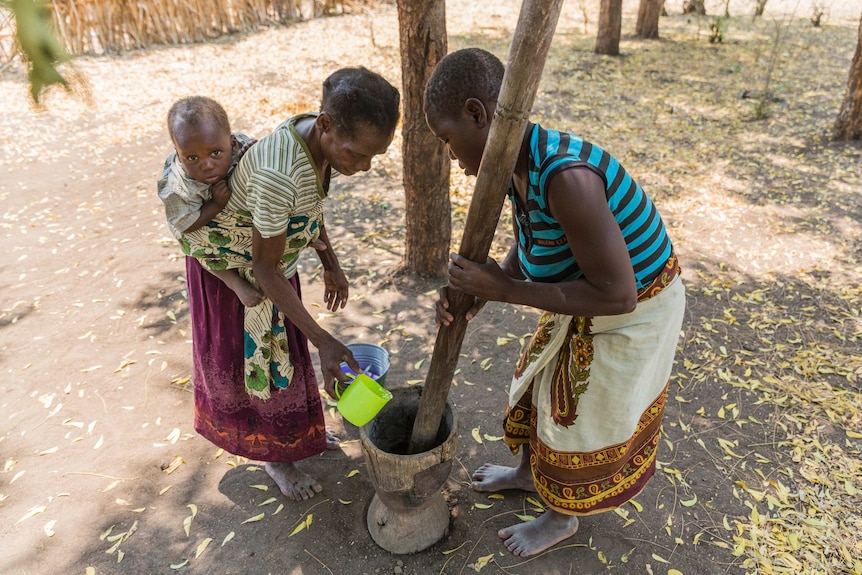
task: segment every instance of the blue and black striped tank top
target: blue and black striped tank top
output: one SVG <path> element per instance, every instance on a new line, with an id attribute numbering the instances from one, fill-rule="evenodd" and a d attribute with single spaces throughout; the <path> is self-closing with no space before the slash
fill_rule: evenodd
<path id="1" fill-rule="evenodd" d="M 570 250 L 563 228 L 551 215 L 546 193 L 549 180 L 560 171 L 574 167 L 585 167 L 599 174 L 604 181 L 608 203 L 627 245 L 638 288 L 643 288 L 659 273 L 671 254 L 672 244 L 656 207 L 640 186 L 626 171 L 615 158 L 599 147 L 568 133 L 544 129 L 536 123 L 532 130 L 529 144 L 527 206 L 523 204 L 511 184 L 509 190 L 509 199 L 514 203 L 518 229 L 519 261 L 522 272 L 531 281 L 551 283 L 574 280 L 584 275 Z"/>

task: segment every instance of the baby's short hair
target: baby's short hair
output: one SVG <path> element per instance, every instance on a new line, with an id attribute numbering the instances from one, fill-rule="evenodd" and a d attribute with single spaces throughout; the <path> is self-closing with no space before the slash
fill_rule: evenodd
<path id="1" fill-rule="evenodd" d="M 504 67 L 500 59 L 488 51 L 478 48 L 467 48 L 447 54 L 437 65 L 425 88 L 424 101 L 424 108 L 426 115 L 438 115 L 449 118 L 457 116 L 468 98 L 477 98 L 485 102 L 496 102 L 502 85 Z"/>
<path id="2" fill-rule="evenodd" d="M 351 138 L 359 126 L 367 126 L 378 130 L 382 133 L 389 134 L 394 132 L 399 119 L 400 93 L 396 88 L 380 75 L 363 67 L 339 69 L 324 80 L 321 111 L 328 113 L 332 118 L 336 129 L 343 131 Z"/>
<path id="3" fill-rule="evenodd" d="M 167 124 L 171 138 L 175 139 L 177 133 L 181 130 L 198 129 L 206 120 L 214 120 L 219 128 L 230 134 L 230 126 L 227 114 L 223 107 L 213 99 L 202 96 L 191 96 L 176 101 L 171 107 L 168 113 Z"/>

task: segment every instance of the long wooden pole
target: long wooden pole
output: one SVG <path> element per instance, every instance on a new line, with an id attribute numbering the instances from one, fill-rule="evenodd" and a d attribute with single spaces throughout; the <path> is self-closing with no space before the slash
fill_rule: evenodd
<path id="1" fill-rule="evenodd" d="M 473 261 L 483 262 L 487 258 L 523 138 L 548 51 L 562 6 L 562 0 L 524 0 L 510 49 L 508 63 L 481 163 L 462 238 L 459 254 Z M 439 328 L 429 368 L 410 440 L 409 453 L 421 453 L 432 448 L 443 414 L 467 325 L 466 314 L 473 300 L 468 295 L 449 289 L 450 311 L 455 318 L 451 324 Z"/>

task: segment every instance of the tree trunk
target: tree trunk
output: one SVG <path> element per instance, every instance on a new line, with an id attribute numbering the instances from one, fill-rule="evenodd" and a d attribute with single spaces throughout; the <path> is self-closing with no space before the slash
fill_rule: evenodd
<path id="1" fill-rule="evenodd" d="M 646 39 L 659 39 L 659 19 L 663 9 L 664 0 L 640 0 L 638 15 L 636 26 L 636 35 L 641 38 Z"/>
<path id="2" fill-rule="evenodd" d="M 767 0 L 756 0 L 755 5 L 755 12 L 754 17 L 762 17 L 765 7 L 767 3 Z"/>
<path id="3" fill-rule="evenodd" d="M 436 65 L 447 54 L 447 39 L 445 21 L 445 0 L 397 0 L 402 76 L 403 141 L 402 146 L 403 180 L 406 208 L 406 240 L 404 266 L 409 271 L 428 276 L 439 276 L 445 273 L 450 245 L 451 229 L 449 190 L 450 161 L 444 145 L 427 127 L 423 110 L 424 88 Z"/>
<path id="4" fill-rule="evenodd" d="M 509 51 L 508 61 L 465 224 L 459 254 L 473 261 L 484 262 L 487 258 L 524 136 L 529 116 L 559 16 L 563 0 L 524 0 Z M 408 453 L 415 454 L 428 450 L 432 445 L 440 425 L 467 325 L 465 314 L 473 300 L 457 290 L 449 290 L 449 310 L 455 318 L 452 323 L 439 329 L 410 440 Z"/>
<path id="5" fill-rule="evenodd" d="M 860 23 L 857 35 L 857 45 L 850 69 L 845 97 L 834 126 L 832 136 L 833 140 L 855 140 L 862 139 L 862 17 Z"/>
<path id="6" fill-rule="evenodd" d="M 622 0 L 601 0 L 600 13 L 597 38 L 595 48 L 595 52 L 599 54 L 614 55 L 619 55 L 619 47 L 621 32 L 622 8 Z"/>
<path id="7" fill-rule="evenodd" d="M 683 5 L 683 14 L 695 14 L 704 16 L 707 15 L 704 0 L 684 0 Z"/>

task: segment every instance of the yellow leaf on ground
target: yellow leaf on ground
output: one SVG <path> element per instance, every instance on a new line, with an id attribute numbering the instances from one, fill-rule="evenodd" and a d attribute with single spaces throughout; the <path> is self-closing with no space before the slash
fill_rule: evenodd
<path id="1" fill-rule="evenodd" d="M 306 522 L 302 520 L 297 527 L 290 533 L 289 537 L 290 537 L 298 533 L 303 530 L 306 526 Z"/>
<path id="2" fill-rule="evenodd" d="M 21 522 L 45 511 L 46 511 L 47 507 L 45 506 L 35 506 L 30 509 L 23 517 L 16 522 L 16 525 Z"/>
<path id="3" fill-rule="evenodd" d="M 192 514 L 192 517 L 195 517 L 197 515 L 198 509 L 196 505 L 192 503 L 193 504 L 187 504 L 187 506 L 190 510 Z"/>
<path id="4" fill-rule="evenodd" d="M 478 559 L 477 560 L 474 565 L 474 569 L 477 573 L 483 568 L 490 563 L 494 556 L 493 554 L 489 554 Z"/>
<path id="5" fill-rule="evenodd" d="M 258 505 L 258 506 L 262 506 L 270 504 L 275 502 L 276 500 L 276 498 L 275 497 L 271 497 L 267 499 L 259 504 Z"/>
<path id="6" fill-rule="evenodd" d="M 339 498 L 338 500 L 341 504 L 346 505 L 348 505 L 352 503 L 352 500 L 344 500 Z"/>
<path id="7" fill-rule="evenodd" d="M 477 443 L 482 444 L 483 442 L 482 438 L 480 434 L 480 431 L 479 427 L 475 427 L 477 428 L 473 428 L 471 433 L 473 438 Z"/>
<path id="8" fill-rule="evenodd" d="M 267 491 L 268 490 L 268 486 L 267 485 L 257 484 L 255 485 L 251 485 L 250 487 L 263 491 Z"/>
<path id="9" fill-rule="evenodd" d="M 466 541 L 463 543 L 455 548 L 440 552 L 444 555 L 448 555 L 455 552 L 456 551 L 463 547 L 467 542 Z"/>
<path id="10" fill-rule="evenodd" d="M 488 509 L 490 508 L 494 505 L 492 504 L 474 503 L 474 507 L 478 509 Z"/>
<path id="11" fill-rule="evenodd" d="M 350 478 L 360 473 L 359 470 L 355 469 L 353 470 L 352 470 L 345 476 L 348 478 Z"/>
<path id="12" fill-rule="evenodd" d="M 212 538 L 207 537 L 197 546 L 194 557 L 196 559 L 203 553 L 212 540 Z"/>
<path id="13" fill-rule="evenodd" d="M 228 542 L 233 539 L 235 535 L 235 531 L 230 531 L 225 537 L 221 545 L 222 546 L 223 546 Z"/>
<path id="14" fill-rule="evenodd" d="M 176 570 L 180 569 L 187 565 L 189 561 L 187 559 L 179 563 L 171 564 L 170 567 L 171 569 Z"/>
<path id="15" fill-rule="evenodd" d="M 184 459 L 180 456 L 176 456 L 173 460 L 164 470 L 165 474 L 170 474 L 174 472 L 180 465 L 184 463 Z"/>
<path id="16" fill-rule="evenodd" d="M 659 562 L 664 563 L 668 563 L 668 561 L 655 553 L 653 553 L 652 556 L 652 558 Z"/>
<path id="17" fill-rule="evenodd" d="M 265 517 L 265 513 L 261 513 L 257 515 L 256 515 L 245 520 L 241 523 L 244 524 L 259 521 Z"/>
<path id="18" fill-rule="evenodd" d="M 687 500 L 680 500 L 680 504 L 685 507 L 690 507 L 696 504 L 698 500 L 696 494 L 692 494 L 693 496 L 691 499 Z"/>

